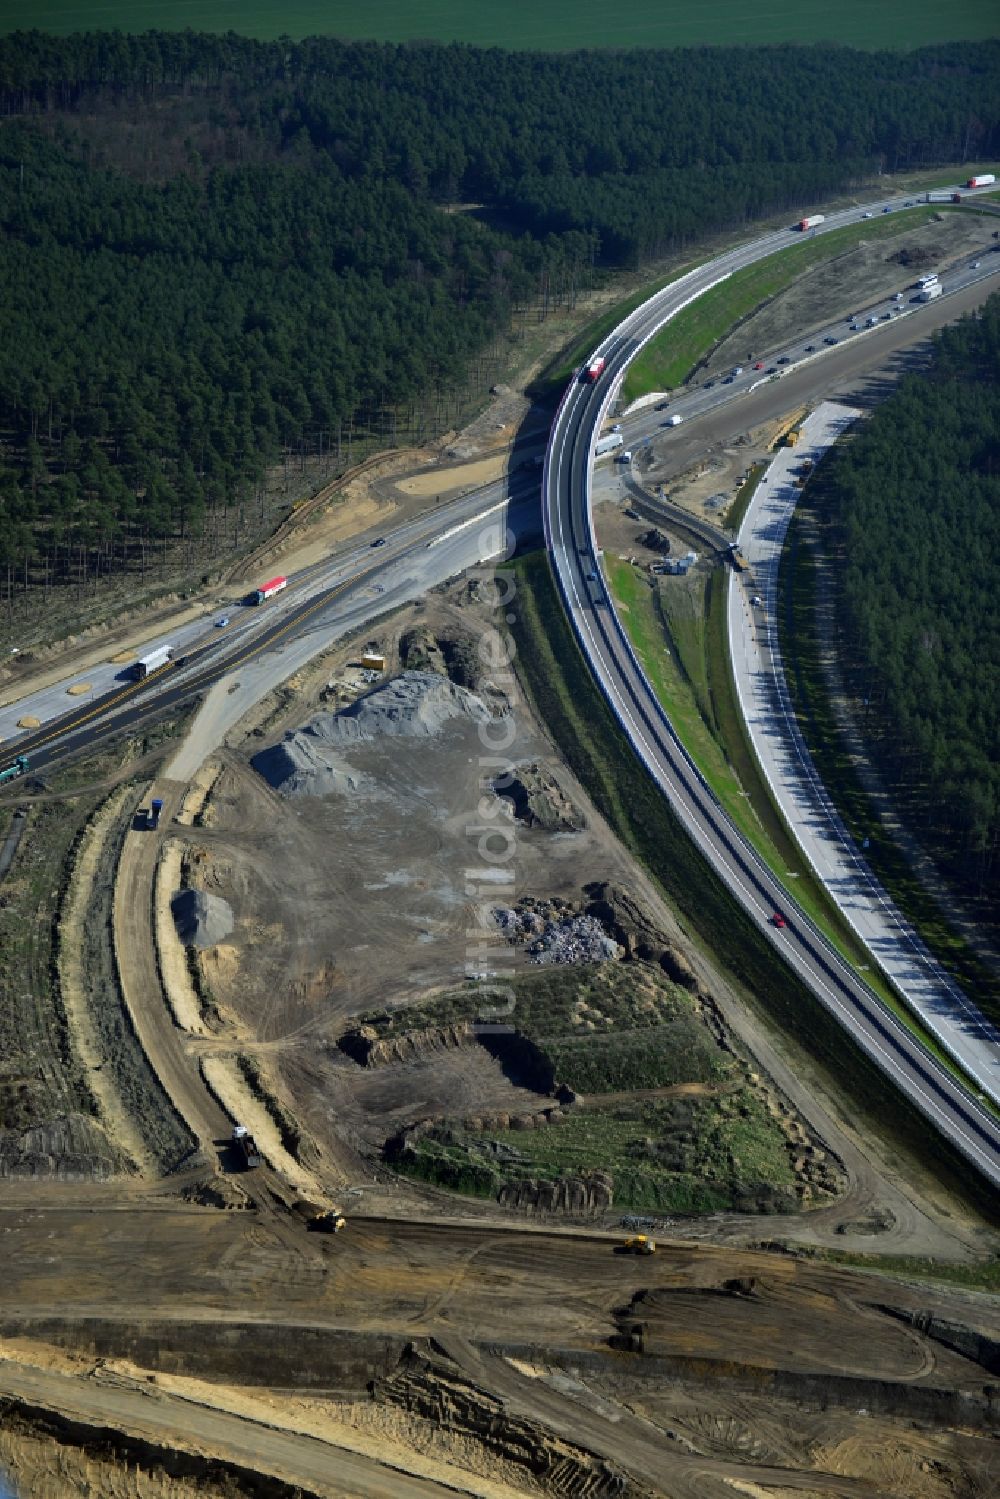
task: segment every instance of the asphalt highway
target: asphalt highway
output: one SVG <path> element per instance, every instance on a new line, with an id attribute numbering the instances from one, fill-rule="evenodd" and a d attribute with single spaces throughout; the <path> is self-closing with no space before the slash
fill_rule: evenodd
<path id="1" fill-rule="evenodd" d="M 118 681 L 111 690 L 8 741 L 3 748 L 2 765 L 23 754 L 29 758 L 28 783 L 51 763 L 86 749 L 111 735 L 132 729 L 198 697 L 234 670 L 283 650 L 312 630 L 314 654 L 340 635 L 482 561 L 502 543 L 512 512 L 526 529 L 537 515 L 538 477 L 534 472 L 518 473 L 397 528 L 378 548 L 370 540 L 298 574 L 272 604 L 233 610 L 233 630 L 224 634 L 210 628 L 198 643 L 143 681 Z M 21 700 L 12 711 L 20 717 L 34 710 L 31 698 Z M 286 676 L 297 668 L 289 663 Z"/>
<path id="2" fill-rule="evenodd" d="M 648 301 L 617 327 L 594 353 L 605 357 L 606 367 L 593 383 L 581 375 L 567 390 L 553 423 L 543 478 L 543 508 L 547 546 L 567 612 L 596 679 L 634 749 L 712 868 L 806 985 L 869 1056 L 989 1181 L 1000 1186 L 1000 1127 L 990 1113 L 930 1053 L 860 979 L 794 902 L 731 822 L 685 752 L 639 666 L 610 601 L 597 558 L 591 516 L 591 481 L 594 443 L 627 366 L 652 335 L 687 304 L 736 271 L 795 242 L 802 236 L 790 230 L 767 235 L 691 272 Z M 858 219 L 858 208 L 831 216 L 813 233 L 824 233 Z M 771 919 L 780 910 L 788 923 L 779 929 Z M 884 204 L 867 205 L 874 214 Z"/>

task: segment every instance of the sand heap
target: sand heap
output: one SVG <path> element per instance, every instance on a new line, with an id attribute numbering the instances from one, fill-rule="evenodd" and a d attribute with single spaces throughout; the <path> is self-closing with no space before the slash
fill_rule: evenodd
<path id="1" fill-rule="evenodd" d="M 428 738 L 439 733 L 449 721 L 461 718 L 483 723 L 493 717 L 482 699 L 435 672 L 408 671 L 388 682 L 380 685 L 337 714 L 320 714 L 298 729 L 289 732 L 281 743 L 254 756 L 251 764 L 272 786 L 287 796 L 321 796 L 362 790 L 366 778 L 352 767 L 338 751 L 344 746 L 371 742 L 384 737 Z"/>
<path id="2" fill-rule="evenodd" d="M 234 924 L 233 913 L 228 903 L 220 897 L 197 889 L 186 889 L 176 894 L 171 901 L 171 909 L 178 935 L 185 946 L 209 948 L 224 940 L 232 931 Z"/>

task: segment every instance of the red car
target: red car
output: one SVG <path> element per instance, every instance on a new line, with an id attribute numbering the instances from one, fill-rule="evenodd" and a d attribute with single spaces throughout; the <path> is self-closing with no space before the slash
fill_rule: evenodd
<path id="1" fill-rule="evenodd" d="M 758 361 L 754 363 L 753 367 L 755 370 L 759 370 L 763 368 L 763 361 Z"/>
<path id="2" fill-rule="evenodd" d="M 786 925 L 786 921 L 783 915 L 780 911 L 775 911 L 772 916 L 771 920 L 773 925 L 778 928 L 784 928 Z"/>

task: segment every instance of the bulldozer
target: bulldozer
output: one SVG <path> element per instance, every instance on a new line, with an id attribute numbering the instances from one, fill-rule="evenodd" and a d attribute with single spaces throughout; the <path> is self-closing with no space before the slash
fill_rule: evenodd
<path id="1" fill-rule="evenodd" d="M 656 1251 L 656 1241 L 644 1234 L 639 1234 L 628 1237 L 625 1241 L 622 1252 L 639 1255 L 653 1255 Z"/>

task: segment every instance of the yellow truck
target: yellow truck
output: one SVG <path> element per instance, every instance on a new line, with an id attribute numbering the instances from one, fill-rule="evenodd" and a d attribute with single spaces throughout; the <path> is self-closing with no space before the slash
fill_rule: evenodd
<path id="1" fill-rule="evenodd" d="M 304 1199 L 295 1202 L 292 1210 L 305 1224 L 307 1231 L 339 1234 L 346 1226 L 346 1221 L 338 1208 L 327 1208 Z"/>
<path id="2" fill-rule="evenodd" d="M 653 1255 L 656 1251 L 656 1241 L 644 1234 L 639 1234 L 628 1237 L 625 1241 L 622 1252 L 640 1255 Z"/>

